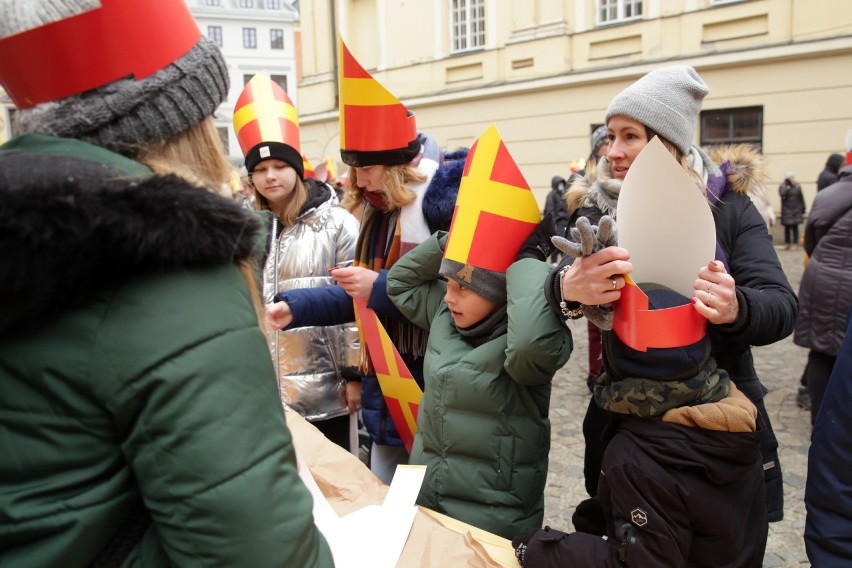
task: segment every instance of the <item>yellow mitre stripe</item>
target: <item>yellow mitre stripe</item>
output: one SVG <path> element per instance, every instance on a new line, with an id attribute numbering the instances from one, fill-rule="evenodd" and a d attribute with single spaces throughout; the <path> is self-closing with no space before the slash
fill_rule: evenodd
<path id="1" fill-rule="evenodd" d="M 283 118 L 291 122 L 297 127 L 299 123 L 297 112 L 291 103 L 275 98 L 271 85 L 271 80 L 263 76 L 257 75 L 250 82 L 253 101 L 236 110 L 233 119 L 235 131 L 239 132 L 247 123 L 258 119 L 262 141 L 275 142 L 285 142 L 279 119 Z"/>
<path id="2" fill-rule="evenodd" d="M 483 211 L 509 218 L 539 224 L 541 215 L 536 200 L 530 190 L 490 179 L 502 140 L 495 126 L 491 126 L 477 141 L 468 174 L 462 179 L 456 203 L 457 208 L 450 238 L 445 253 L 445 258 L 465 263 L 472 244 L 480 214 Z"/>
<path id="3" fill-rule="evenodd" d="M 340 90 L 343 95 L 340 105 L 377 106 L 381 106 L 401 104 L 398 98 L 391 93 L 377 81 L 372 78 L 343 78 Z"/>

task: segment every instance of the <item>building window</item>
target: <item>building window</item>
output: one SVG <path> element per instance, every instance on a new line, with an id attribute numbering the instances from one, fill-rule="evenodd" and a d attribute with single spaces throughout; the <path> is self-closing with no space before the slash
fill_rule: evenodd
<path id="1" fill-rule="evenodd" d="M 705 146 L 728 144 L 750 144 L 762 153 L 762 125 L 763 111 L 762 107 L 739 108 L 702 111 L 700 115 L 700 145 Z"/>
<path id="2" fill-rule="evenodd" d="M 271 49 L 284 49 L 284 34 L 283 29 L 270 29 L 270 45 Z"/>
<path id="3" fill-rule="evenodd" d="M 273 82 L 277 84 L 283 89 L 287 91 L 287 75 L 281 75 L 271 74 L 270 78 Z M 243 74 L 243 85 L 247 84 L 255 75 Z"/>
<path id="4" fill-rule="evenodd" d="M 452 52 L 459 52 L 483 47 L 485 43 L 485 27 L 484 0 L 451 0 L 451 30 Z"/>
<path id="5" fill-rule="evenodd" d="M 222 47 L 223 45 L 222 26 L 208 26 L 207 31 L 207 36 L 209 40 L 210 40 L 218 46 Z"/>
<path id="6" fill-rule="evenodd" d="M 205 0 L 205 5 L 208 6 L 212 6 L 216 7 L 220 6 L 220 0 Z"/>
<path id="7" fill-rule="evenodd" d="M 280 0 L 267 0 L 266 7 L 271 10 L 279 10 L 281 7 Z"/>
<path id="8" fill-rule="evenodd" d="M 254 49 L 257 48 L 257 37 L 255 28 L 243 28 L 243 44 L 244 48 L 250 48 Z"/>
<path id="9" fill-rule="evenodd" d="M 643 10 L 643 4 L 642 0 L 597 0 L 598 4 L 597 10 L 598 18 L 598 24 L 606 24 L 631 20 L 641 18 Z"/>
<path id="10" fill-rule="evenodd" d="M 272 81 L 279 85 L 283 90 L 287 91 L 287 75 L 280 75 L 272 74 L 270 77 Z"/>
<path id="11" fill-rule="evenodd" d="M 239 7 L 242 8 L 253 8 L 254 6 L 254 0 L 239 0 Z"/>
<path id="12" fill-rule="evenodd" d="M 229 132 L 228 127 L 217 126 L 216 128 L 223 145 L 224 150 L 226 155 L 229 154 Z"/>

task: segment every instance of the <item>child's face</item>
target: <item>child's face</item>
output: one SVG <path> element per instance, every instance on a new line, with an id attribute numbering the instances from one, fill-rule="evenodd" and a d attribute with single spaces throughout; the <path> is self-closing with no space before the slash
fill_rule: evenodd
<path id="1" fill-rule="evenodd" d="M 470 289 L 462 287 L 454 280 L 447 278 L 447 290 L 444 299 L 458 328 L 466 328 L 480 322 L 497 308 L 498 304 L 481 296 Z"/>
<path id="2" fill-rule="evenodd" d="M 288 163 L 275 159 L 260 161 L 251 173 L 251 181 L 259 193 L 266 198 L 273 210 L 280 209 L 291 199 L 297 178 L 297 173 Z"/>

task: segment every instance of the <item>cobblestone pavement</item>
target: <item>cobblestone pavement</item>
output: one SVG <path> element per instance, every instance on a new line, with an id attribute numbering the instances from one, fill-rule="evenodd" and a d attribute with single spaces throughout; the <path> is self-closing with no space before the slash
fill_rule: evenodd
<path id="1" fill-rule="evenodd" d="M 800 377 L 806 362 L 807 350 L 794 345 L 791 336 L 772 345 L 753 349 L 758 375 L 770 391 L 764 400 L 779 443 L 785 491 L 784 521 L 771 524 L 763 568 L 809 566 L 804 547 L 803 536 L 805 517 L 804 494 L 810 431 L 809 413 L 796 406 L 796 396 Z M 590 395 L 584 381 L 588 370 L 586 321 L 581 319 L 572 326 L 575 346 L 571 359 L 555 377 L 551 405 L 552 439 L 549 473 L 545 496 L 545 523 L 555 528 L 572 531 L 571 518 L 575 505 L 586 497 L 582 470 L 584 445 L 581 428 L 583 417 Z M 794 290 L 798 292 L 804 254 L 802 250 L 787 251 L 776 245 L 776 251 Z"/>

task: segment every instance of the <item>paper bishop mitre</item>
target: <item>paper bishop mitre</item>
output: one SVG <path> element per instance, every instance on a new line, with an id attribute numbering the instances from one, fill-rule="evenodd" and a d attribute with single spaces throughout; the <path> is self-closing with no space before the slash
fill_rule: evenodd
<path id="1" fill-rule="evenodd" d="M 522 245 L 540 222 L 540 210 L 533 194 L 495 127 L 491 126 L 472 146 L 467 156 L 444 255 L 442 274 L 452 277 L 462 285 L 467 285 L 486 297 L 477 289 L 474 281 L 482 271 L 493 274 L 503 274 L 515 260 Z"/>
<path id="2" fill-rule="evenodd" d="M 715 223 L 707 200 L 698 185 L 698 180 L 688 174 L 656 136 L 639 153 L 631 165 L 620 190 L 617 208 L 617 217 L 619 246 L 629 250 L 633 271 L 628 277 L 620 298 L 613 306 L 613 330 L 623 343 L 636 350 L 645 351 L 649 348 L 670 348 L 691 345 L 705 336 L 707 320 L 690 304 L 671 308 L 650 310 L 647 297 L 637 284 L 653 283 L 665 286 L 688 298 L 694 295 L 693 285 L 699 268 L 714 258 L 716 243 Z"/>
<path id="3" fill-rule="evenodd" d="M 233 118 L 233 124 L 249 173 L 261 161 L 269 159 L 278 159 L 287 163 L 296 170 L 300 178 L 304 178 L 305 172 L 304 160 L 301 154 L 300 145 L 298 115 L 286 91 L 266 75 L 256 74 L 245 86 L 236 103 Z"/>
<path id="4" fill-rule="evenodd" d="M 339 62 L 339 122 L 341 157 L 343 162 L 352 167 L 361 167 L 373 165 L 392 165 L 409 163 L 420 151 L 420 143 L 418 139 L 414 115 L 391 93 L 370 75 L 357 61 L 339 36 L 338 40 Z"/>

